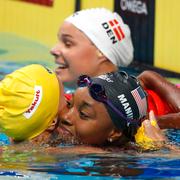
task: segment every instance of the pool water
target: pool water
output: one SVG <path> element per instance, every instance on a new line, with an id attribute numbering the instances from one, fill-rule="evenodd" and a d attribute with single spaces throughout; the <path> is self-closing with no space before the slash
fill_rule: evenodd
<path id="1" fill-rule="evenodd" d="M 102 178 L 105 179 L 147 179 L 180 179 L 180 152 L 172 151 L 168 149 L 163 149 L 158 151 L 148 152 L 135 152 L 134 150 L 122 151 L 118 151 L 109 153 L 99 154 L 91 154 L 69 153 L 54 153 L 46 152 L 41 149 L 29 149 L 23 148 L 23 151 L 9 150 L 4 150 L 0 157 L 0 180 L 9 177 L 27 179 L 92 179 L 94 180 Z M 169 139 L 172 145 L 176 145 L 179 150 L 180 140 L 180 130 L 168 130 L 165 132 Z M 2 133 L 0 137 L 1 143 L 1 147 L 9 147 L 4 145 L 7 143 L 7 139 Z M 66 148 L 64 147 L 56 147 L 59 148 Z"/>

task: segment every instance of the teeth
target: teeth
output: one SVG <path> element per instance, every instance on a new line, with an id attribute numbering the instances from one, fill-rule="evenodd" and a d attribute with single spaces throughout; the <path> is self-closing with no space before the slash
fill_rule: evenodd
<path id="1" fill-rule="evenodd" d="M 67 66 L 64 64 L 59 64 L 59 68 L 65 68 Z"/>
<path id="2" fill-rule="evenodd" d="M 57 65 L 57 68 L 63 69 L 68 68 L 68 65 L 66 64 L 60 63 L 55 65 Z"/>

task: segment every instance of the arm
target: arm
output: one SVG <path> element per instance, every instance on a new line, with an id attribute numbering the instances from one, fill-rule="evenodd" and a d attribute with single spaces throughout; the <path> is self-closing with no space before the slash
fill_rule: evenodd
<path id="1" fill-rule="evenodd" d="M 180 112 L 180 88 L 178 88 L 173 84 L 168 81 L 159 74 L 155 72 L 151 71 L 145 71 L 139 75 L 138 78 L 140 81 L 142 86 L 146 89 L 150 89 L 157 93 L 170 107 L 173 111 L 174 112 Z"/>
<path id="2" fill-rule="evenodd" d="M 172 113 L 164 115 L 158 116 L 157 119 L 159 125 L 161 129 L 168 128 L 172 128 L 179 129 L 180 127 L 180 88 L 178 88 L 173 84 L 168 81 L 160 75 L 158 73 L 151 71 L 145 71 L 139 75 L 138 78 L 140 80 L 141 84 L 145 89 L 149 89 L 152 90 L 158 94 L 160 98 L 168 104 L 172 111 Z"/>
<path id="3" fill-rule="evenodd" d="M 157 121 L 160 128 L 163 129 L 172 128 L 176 129 L 180 129 L 180 112 L 178 113 L 173 113 L 164 115 L 157 117 Z"/>

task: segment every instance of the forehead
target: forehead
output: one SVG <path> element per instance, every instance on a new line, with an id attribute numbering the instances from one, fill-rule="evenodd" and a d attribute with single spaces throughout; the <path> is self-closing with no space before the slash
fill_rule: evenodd
<path id="1" fill-rule="evenodd" d="M 93 99 L 89 93 L 89 91 L 88 87 L 78 87 L 74 94 L 74 100 L 81 101 L 87 101 L 89 104 L 93 106 L 94 104 L 99 103 L 97 101 Z"/>
<path id="2" fill-rule="evenodd" d="M 58 33 L 58 36 L 67 35 L 71 36 L 73 38 L 79 38 L 81 40 L 85 40 L 91 42 L 86 35 L 72 24 L 70 23 L 65 21 L 61 26 Z"/>
<path id="3" fill-rule="evenodd" d="M 96 117 L 94 117 L 100 124 L 103 123 L 104 125 L 107 124 L 111 125 L 113 124 L 110 117 L 108 112 L 104 104 L 104 103 L 99 102 L 93 99 L 89 93 L 89 91 L 88 87 L 84 87 L 82 88 L 78 88 L 74 94 L 74 106 L 76 106 L 76 108 L 80 107 L 84 104 L 88 104 L 89 110 L 92 109 L 94 113 L 95 111 Z"/>
<path id="4" fill-rule="evenodd" d="M 90 94 L 89 91 L 88 87 L 81 87 L 77 88 L 77 89 L 74 94 L 74 97 L 75 103 L 80 104 L 83 102 L 87 104 L 97 112 L 100 112 L 104 114 L 107 114 L 107 112 L 106 108 L 104 104 L 93 99 Z"/>

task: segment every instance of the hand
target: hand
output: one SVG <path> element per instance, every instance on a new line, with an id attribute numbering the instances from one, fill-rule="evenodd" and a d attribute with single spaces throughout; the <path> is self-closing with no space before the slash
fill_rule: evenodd
<path id="1" fill-rule="evenodd" d="M 149 114 L 149 119 L 147 119 L 143 121 L 141 126 L 138 130 L 135 136 L 136 143 L 137 143 L 140 148 L 147 150 L 153 150 L 161 148 L 166 140 L 165 136 L 162 133 L 156 121 L 156 119 L 153 111 L 152 110 Z"/>
<path id="2" fill-rule="evenodd" d="M 153 140 L 151 141 L 158 142 L 162 142 L 166 141 L 166 139 L 162 132 L 157 123 L 156 118 L 153 111 L 150 111 L 149 115 L 149 119 L 144 120 L 142 124 L 144 127 L 145 136 L 146 136 L 151 139 Z"/>
<path id="3" fill-rule="evenodd" d="M 175 151 L 176 153 L 180 153 L 180 151 L 179 147 L 176 146 L 171 144 L 168 144 L 167 141 L 166 137 L 164 136 L 161 130 L 158 125 L 153 111 L 150 111 L 149 116 L 149 121 L 148 119 L 143 122 L 144 123 L 144 127 L 146 136 L 152 139 L 154 144 L 156 144 L 156 146 L 163 147 L 168 149 L 172 151 Z"/>

